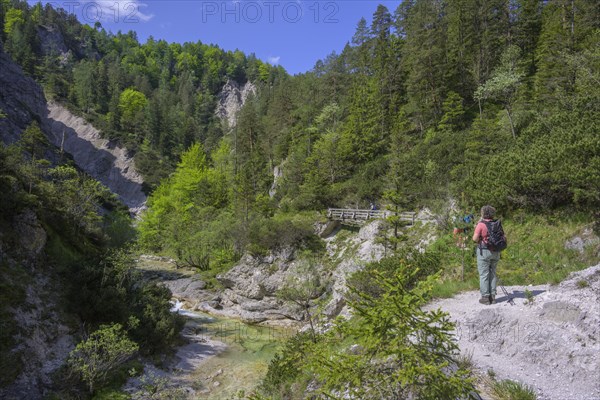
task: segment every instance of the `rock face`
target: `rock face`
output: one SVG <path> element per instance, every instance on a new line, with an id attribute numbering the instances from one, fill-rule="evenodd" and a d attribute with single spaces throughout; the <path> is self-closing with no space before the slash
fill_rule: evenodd
<path id="1" fill-rule="evenodd" d="M 283 165 L 279 165 L 281 166 L 275 166 L 273 172 L 273 182 L 269 190 L 269 195 L 272 199 L 276 194 L 279 186 L 279 181 L 282 179 L 283 175 Z"/>
<path id="2" fill-rule="evenodd" d="M 242 108 L 250 94 L 256 95 L 256 86 L 250 82 L 246 82 L 240 89 L 240 85 L 236 82 L 229 79 L 219 95 L 219 101 L 215 113 L 220 119 L 226 121 L 229 127 L 232 128 L 236 126 L 237 120 L 237 114 Z"/>
<path id="3" fill-rule="evenodd" d="M 47 106 L 47 123 L 50 141 L 56 146 L 71 154 L 77 165 L 90 175 L 104 184 L 114 193 L 118 194 L 122 201 L 129 207 L 130 211 L 137 213 L 145 207 L 146 196 L 142 191 L 143 177 L 136 171 L 132 155 L 127 150 L 101 137 L 100 132 L 81 118 L 74 115 L 67 109 L 55 103 L 50 102 Z"/>
<path id="4" fill-rule="evenodd" d="M 382 244 L 376 243 L 377 236 L 382 227 L 381 221 L 377 220 L 362 227 L 356 236 L 352 237 L 341 243 L 334 236 L 324 239 L 327 243 L 327 251 L 332 258 L 339 260 L 339 264 L 332 274 L 331 299 L 325 307 L 324 312 L 328 318 L 333 318 L 340 314 L 347 315 L 349 311 L 346 306 L 345 295 L 347 288 L 347 278 L 354 273 L 362 269 L 367 263 L 381 260 L 384 256 L 384 248 Z M 353 250 L 355 254 L 348 254 L 352 252 Z"/>
<path id="5" fill-rule="evenodd" d="M 9 400 L 26 399 L 35 400 L 45 398 L 53 385 L 53 375 L 63 366 L 70 351 L 74 348 L 75 342 L 65 316 L 61 309 L 61 294 L 64 290 L 60 285 L 55 272 L 44 261 L 43 250 L 47 240 L 46 232 L 32 210 L 25 210 L 12 218 L 11 225 L 13 229 L 9 236 L 0 231 L 0 255 L 3 265 L 0 275 L 0 280 L 11 288 L 11 293 L 22 292 L 23 298 L 9 300 L 12 306 L 3 309 L 9 313 L 16 328 L 13 336 L 14 344 L 10 352 L 20 361 L 13 364 L 17 371 L 16 379 L 0 389 L 0 398 Z M 10 246 L 4 247 L 9 242 Z"/>
<path id="6" fill-rule="evenodd" d="M 296 306 L 279 298 L 276 293 L 293 277 L 303 277 L 305 264 L 302 260 L 296 260 L 293 250 L 285 249 L 264 257 L 245 255 L 239 263 L 227 272 L 216 277 L 225 289 L 210 298 L 205 291 L 196 290 L 191 299 L 184 294 L 191 292 L 185 285 L 193 286 L 191 281 L 165 282 L 168 287 L 174 287 L 174 297 L 185 300 L 195 309 L 217 315 L 241 319 L 245 322 L 256 323 L 267 321 L 300 321 L 304 319 L 303 311 Z M 366 263 L 382 259 L 384 252 L 383 246 L 375 241 L 382 224 L 379 220 L 362 227 L 358 234 L 345 239 L 339 239 L 334 236 L 326 238 L 328 256 L 335 267 L 332 271 L 322 266 L 317 266 L 321 283 L 326 284 L 327 288 L 316 301 L 324 303 L 324 313 L 326 318 L 332 318 L 342 313 L 346 313 L 344 295 L 346 288 L 346 280 L 349 275 L 363 268 Z"/>
<path id="7" fill-rule="evenodd" d="M 584 253 L 585 249 L 591 247 L 596 247 L 595 252 L 600 255 L 600 239 L 589 226 L 588 228 L 583 229 L 581 233 L 566 241 L 565 246 L 566 249 L 574 250 L 580 253 Z"/>
<path id="8" fill-rule="evenodd" d="M 52 55 L 52 54 L 60 56 L 63 60 L 67 58 L 69 50 L 67 46 L 64 41 L 64 37 L 58 28 L 53 26 L 40 26 L 37 30 L 39 40 L 41 49 L 44 55 Z"/>
<path id="9" fill-rule="evenodd" d="M 16 142 L 19 138 L 23 130 L 35 119 L 41 121 L 45 118 L 46 112 L 46 101 L 42 90 L 33 79 L 24 75 L 20 67 L 12 61 L 8 55 L 4 53 L 0 46 L 0 115 L 4 114 L 6 116 L 0 117 L 0 140 L 7 145 Z"/>
<path id="10" fill-rule="evenodd" d="M 285 251 L 266 257 L 255 257 L 247 255 L 235 266 L 225 274 L 216 277 L 225 288 L 213 303 L 205 303 L 200 306 L 201 310 L 229 317 L 240 318 L 245 322 L 256 323 L 268 320 L 282 320 L 286 319 L 300 321 L 303 317 L 301 311 L 277 297 L 277 291 L 284 286 L 288 278 L 296 274 L 301 266 L 299 262 L 293 260 L 293 254 L 289 251 Z"/>
<path id="11" fill-rule="evenodd" d="M 142 190 L 143 178 L 136 172 L 131 153 L 101 137 L 99 131 L 79 117 L 75 116 L 65 108 L 55 103 L 47 103 L 41 88 L 34 80 L 24 75 L 21 69 L 0 48 L 0 110 L 4 115 L 0 120 L 0 140 L 6 144 L 15 143 L 30 123 L 35 120 L 39 122 L 42 129 L 52 144 L 70 154 L 80 168 L 102 183 L 119 196 L 132 212 L 137 212 L 144 208 L 146 197 Z M 52 36 L 46 42 L 55 44 L 58 39 Z M 47 31 L 48 36 L 53 34 Z"/>

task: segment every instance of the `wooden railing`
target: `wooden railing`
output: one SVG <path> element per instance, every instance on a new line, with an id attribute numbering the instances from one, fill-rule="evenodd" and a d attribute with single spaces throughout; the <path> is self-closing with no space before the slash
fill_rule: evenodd
<path id="1" fill-rule="evenodd" d="M 328 208 L 328 219 L 335 220 L 354 225 L 360 225 L 374 219 L 383 219 L 396 214 L 395 212 L 384 210 L 373 210 L 351 209 L 346 209 Z M 397 214 L 400 220 L 409 222 L 414 225 L 416 213 L 412 212 L 404 212 Z"/>

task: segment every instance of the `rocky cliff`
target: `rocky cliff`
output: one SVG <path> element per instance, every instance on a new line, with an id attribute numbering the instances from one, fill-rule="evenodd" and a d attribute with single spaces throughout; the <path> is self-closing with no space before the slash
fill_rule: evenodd
<path id="1" fill-rule="evenodd" d="M 71 155 L 79 168 L 104 184 L 113 192 L 134 212 L 140 211 L 144 206 L 146 197 L 142 190 L 143 179 L 135 169 L 132 155 L 124 148 L 101 138 L 100 132 L 81 118 L 74 115 L 64 107 L 58 104 L 46 101 L 41 87 L 31 78 L 24 75 L 21 69 L 0 48 L 0 140 L 8 145 L 17 141 L 25 128 L 34 120 L 38 121 L 43 131 L 53 145 Z"/>
<path id="2" fill-rule="evenodd" d="M 0 49 L 0 140 L 7 145 L 16 142 L 19 138 L 23 130 L 34 120 L 42 121 L 46 115 L 46 101 L 41 87 L 31 78 L 25 75 L 19 66 L 13 62 L 9 56 Z"/>
<path id="3" fill-rule="evenodd" d="M 264 256 L 245 255 L 234 268 L 216 277 L 224 288 L 217 291 L 206 290 L 206 285 L 195 277 L 177 277 L 173 279 L 168 278 L 164 283 L 178 299 L 184 301 L 187 308 L 207 312 L 211 314 L 240 319 L 245 322 L 256 323 L 268 321 L 286 324 L 292 321 L 299 321 L 304 318 L 303 311 L 293 304 L 284 301 L 278 296 L 278 292 L 288 280 L 302 274 L 306 261 L 298 258 L 296 252 L 291 249 L 283 249 Z M 323 291 L 315 301 L 324 317 L 331 318 L 346 312 L 344 294 L 346 287 L 346 277 L 363 268 L 366 263 L 381 259 L 384 255 L 384 247 L 376 241 L 381 229 L 381 221 L 375 221 L 359 229 L 358 234 L 349 234 L 346 230 L 340 233 L 339 229 L 324 239 L 326 246 L 326 254 L 316 267 L 324 286 Z M 324 226 L 316 228 L 322 232 Z"/>
<path id="4" fill-rule="evenodd" d="M 56 272 L 46 261 L 44 251 L 48 238 L 45 230 L 34 212 L 27 209 L 12 217 L 9 230 L 0 225 L 0 284 L 3 292 L 0 307 L 2 330 L 1 357 L 5 359 L 0 363 L 3 368 L 0 389 L 0 398 L 8 400 L 30 399 L 32 400 L 45 398 L 53 387 L 53 375 L 64 365 L 65 361 L 75 344 L 73 333 L 77 330 L 77 326 L 72 326 L 74 318 L 65 314 L 60 281 Z M 9 337 L 6 332 L 12 333 Z"/>
<path id="5" fill-rule="evenodd" d="M 227 122 L 229 128 L 235 127 L 237 120 L 237 114 L 241 109 L 250 95 L 256 95 L 256 86 L 250 82 L 247 82 L 241 87 L 236 81 L 228 80 L 222 89 L 218 97 L 218 104 L 215 113 L 220 119 Z"/>
<path id="6" fill-rule="evenodd" d="M 71 155 L 78 166 L 91 176 L 100 181 L 113 192 L 119 195 L 120 199 L 129 207 L 130 211 L 137 213 L 143 209 L 147 196 L 142 192 L 143 177 L 136 171 L 132 155 L 128 150 L 102 138 L 99 131 L 83 119 L 74 115 L 64 107 L 58 104 L 51 102 L 47 104 L 46 132 L 51 142 Z"/>

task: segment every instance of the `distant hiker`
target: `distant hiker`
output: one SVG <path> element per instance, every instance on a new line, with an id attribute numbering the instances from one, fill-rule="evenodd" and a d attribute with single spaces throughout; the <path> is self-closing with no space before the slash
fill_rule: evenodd
<path id="1" fill-rule="evenodd" d="M 476 227 L 472 239 L 474 242 L 478 243 L 477 260 L 478 269 L 480 280 L 480 289 L 481 297 L 479 301 L 482 304 L 495 304 L 497 280 L 496 273 L 496 267 L 500 257 L 500 253 L 506 246 L 506 242 L 500 221 L 493 219 L 497 211 L 491 206 L 487 205 L 482 207 L 481 212 L 481 218 Z"/>
<path id="2" fill-rule="evenodd" d="M 472 227 L 473 220 L 474 218 L 473 214 L 469 214 L 463 217 L 456 216 L 454 219 L 453 237 L 456 242 L 456 246 L 462 249 L 466 248 L 466 244 L 464 243 L 465 237 L 464 235 L 466 235 Z"/>
<path id="3" fill-rule="evenodd" d="M 370 205 L 370 210 L 376 210 L 378 209 L 375 203 L 373 202 L 371 202 Z"/>

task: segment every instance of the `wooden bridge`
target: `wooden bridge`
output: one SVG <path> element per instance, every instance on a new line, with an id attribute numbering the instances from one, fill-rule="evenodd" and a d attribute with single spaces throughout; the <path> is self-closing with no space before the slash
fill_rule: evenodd
<path id="1" fill-rule="evenodd" d="M 350 209 L 345 209 L 329 208 L 327 216 L 330 220 L 339 221 L 343 224 L 350 225 L 362 225 L 371 220 L 378 219 L 383 219 L 394 215 L 398 215 L 400 220 L 403 221 L 410 222 L 410 226 L 415 224 L 416 213 L 412 212 L 407 212 L 397 213 L 385 210 L 372 210 Z"/>

